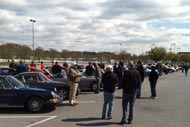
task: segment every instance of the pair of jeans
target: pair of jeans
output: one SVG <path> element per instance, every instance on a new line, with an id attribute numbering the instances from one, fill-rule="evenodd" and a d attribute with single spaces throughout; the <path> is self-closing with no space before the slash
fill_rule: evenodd
<path id="1" fill-rule="evenodd" d="M 104 92 L 104 102 L 102 112 L 102 117 L 106 117 L 107 114 L 107 117 L 112 117 L 112 116 L 114 105 L 115 94 L 113 93 Z M 107 106 L 109 106 L 108 109 L 108 113 L 107 110 Z"/>
<path id="2" fill-rule="evenodd" d="M 136 93 L 133 94 L 123 93 L 122 106 L 123 111 L 123 115 L 122 119 L 126 120 L 125 119 L 127 118 L 128 105 L 129 103 L 129 110 L 128 117 L 128 121 L 132 121 L 133 119 L 134 106 L 136 98 Z"/>
<path id="3" fill-rule="evenodd" d="M 150 81 L 151 93 L 151 97 L 156 97 L 156 87 L 157 81 Z"/>
<path id="4" fill-rule="evenodd" d="M 99 78 L 96 79 L 97 83 L 97 87 L 96 92 L 99 93 L 101 88 L 100 89 L 101 79 Z"/>
<path id="5" fill-rule="evenodd" d="M 141 88 L 142 82 L 141 85 L 140 85 L 138 90 L 137 88 L 137 93 L 136 97 L 139 98 L 141 97 Z"/>

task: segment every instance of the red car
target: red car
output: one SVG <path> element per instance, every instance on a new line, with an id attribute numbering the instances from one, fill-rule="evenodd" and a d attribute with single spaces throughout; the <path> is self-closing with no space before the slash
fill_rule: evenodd
<path id="1" fill-rule="evenodd" d="M 45 75 L 46 77 L 51 78 L 53 75 L 46 69 L 41 70 L 36 68 L 37 67 L 29 67 L 31 66 L 27 67 L 32 71 L 40 72 L 41 73 Z"/>

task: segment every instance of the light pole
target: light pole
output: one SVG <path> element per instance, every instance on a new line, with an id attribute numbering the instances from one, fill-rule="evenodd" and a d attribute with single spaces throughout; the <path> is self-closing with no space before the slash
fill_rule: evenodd
<path id="1" fill-rule="evenodd" d="M 34 56 L 35 56 L 34 45 L 34 23 L 37 21 L 33 19 L 30 19 L 30 22 L 32 22 L 32 40 L 33 44 L 32 44 Z"/>
<path id="2" fill-rule="evenodd" d="M 120 42 L 120 54 L 122 52 L 121 47 L 122 49 L 122 44 Z"/>

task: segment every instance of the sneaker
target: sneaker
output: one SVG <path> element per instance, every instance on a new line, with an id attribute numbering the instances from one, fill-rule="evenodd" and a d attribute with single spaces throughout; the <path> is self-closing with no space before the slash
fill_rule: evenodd
<path id="1" fill-rule="evenodd" d="M 107 118 L 108 120 L 112 119 L 112 116 L 110 116 Z"/>
<path id="2" fill-rule="evenodd" d="M 104 117 L 103 115 L 101 119 L 103 120 L 106 119 L 105 115 Z"/>
<path id="3" fill-rule="evenodd" d="M 120 123 L 122 125 L 126 124 L 127 123 L 125 119 L 123 117 Z"/>
<path id="4" fill-rule="evenodd" d="M 153 97 L 151 98 L 155 100 L 156 98 L 157 97 Z"/>
<path id="5" fill-rule="evenodd" d="M 128 121 L 127 124 L 132 124 L 133 122 L 132 121 Z"/>
<path id="6" fill-rule="evenodd" d="M 68 104 L 71 106 L 77 106 L 74 104 Z"/>
<path id="7" fill-rule="evenodd" d="M 74 105 L 78 105 L 78 103 L 74 103 Z"/>

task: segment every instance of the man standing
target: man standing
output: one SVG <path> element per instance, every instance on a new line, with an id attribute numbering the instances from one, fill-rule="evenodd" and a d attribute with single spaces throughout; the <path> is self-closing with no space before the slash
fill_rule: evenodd
<path id="1" fill-rule="evenodd" d="M 184 67 L 185 73 L 186 78 L 187 76 L 187 75 L 189 67 L 188 63 L 186 63 Z"/>
<path id="2" fill-rule="evenodd" d="M 118 70 L 118 75 L 117 73 L 119 84 L 118 90 L 119 89 L 123 88 L 122 87 L 122 81 L 125 69 L 124 67 L 124 63 L 121 61 L 119 61 Z"/>
<path id="3" fill-rule="evenodd" d="M 138 61 L 137 64 L 137 70 L 139 71 L 141 78 L 141 83 L 139 89 L 137 91 L 137 98 L 140 98 L 141 96 L 141 87 L 145 77 L 145 71 L 141 61 Z"/>
<path id="4" fill-rule="evenodd" d="M 72 62 L 71 65 L 70 69 L 69 67 L 68 78 L 71 83 L 70 84 L 69 100 L 69 104 L 72 106 L 78 105 L 77 104 L 76 95 L 78 87 L 78 86 L 80 79 L 80 75 L 77 71 L 77 64 L 74 62 Z"/>
<path id="5" fill-rule="evenodd" d="M 112 115 L 114 104 L 115 92 L 115 88 L 118 82 L 117 76 L 114 72 L 113 74 L 113 67 L 114 66 L 110 65 L 108 67 L 107 65 L 106 72 L 103 74 L 102 78 L 102 82 L 104 85 L 103 89 L 104 93 L 104 102 L 102 112 L 102 119 L 106 119 L 107 116 L 107 119 L 112 119 Z M 108 114 L 107 111 L 107 107 L 108 103 L 109 105 Z"/>
<path id="6" fill-rule="evenodd" d="M 28 72 L 28 67 L 29 66 L 25 65 L 23 61 L 20 61 L 20 63 L 17 67 L 16 70 L 17 74 L 24 72 Z"/>
<path id="7" fill-rule="evenodd" d="M 151 90 L 151 98 L 154 99 L 155 99 L 156 95 L 156 87 L 157 81 L 159 77 L 159 76 L 158 72 L 155 71 L 155 67 L 153 65 L 151 68 L 152 70 L 149 75 L 149 78 Z"/>
<path id="8" fill-rule="evenodd" d="M 12 60 L 10 64 L 9 63 L 9 68 L 15 68 L 16 69 L 17 68 L 17 64 L 15 63 L 13 59 Z"/>
<path id="9" fill-rule="evenodd" d="M 87 76 L 92 76 L 94 72 L 94 68 L 91 62 L 88 63 L 90 64 L 86 66 L 86 71 L 85 72 Z"/>
<path id="10" fill-rule="evenodd" d="M 94 69 L 95 67 L 94 73 L 95 79 L 96 77 L 97 84 L 97 88 L 95 93 L 99 94 L 97 93 L 99 93 L 101 88 L 100 87 L 102 74 L 100 67 L 95 63 L 93 63 Z"/>
<path id="11" fill-rule="evenodd" d="M 138 90 L 141 83 L 141 79 L 140 74 L 137 70 L 133 69 L 133 65 L 132 63 L 128 63 L 127 68 L 129 69 L 124 72 L 122 87 L 123 87 L 123 95 L 122 102 L 123 116 L 121 122 L 121 124 L 125 124 L 125 123 L 131 124 L 133 119 L 133 111 L 136 98 L 137 90 L 137 88 Z M 127 108 L 129 103 L 128 123 L 127 121 L 126 123 L 127 116 Z"/>
<path id="12" fill-rule="evenodd" d="M 54 66 L 52 68 L 52 73 L 55 74 L 60 73 L 62 70 L 61 66 L 59 65 L 57 61 L 56 61 Z"/>
<path id="13" fill-rule="evenodd" d="M 41 70 L 45 69 L 45 66 L 42 60 L 41 62 Z"/>

